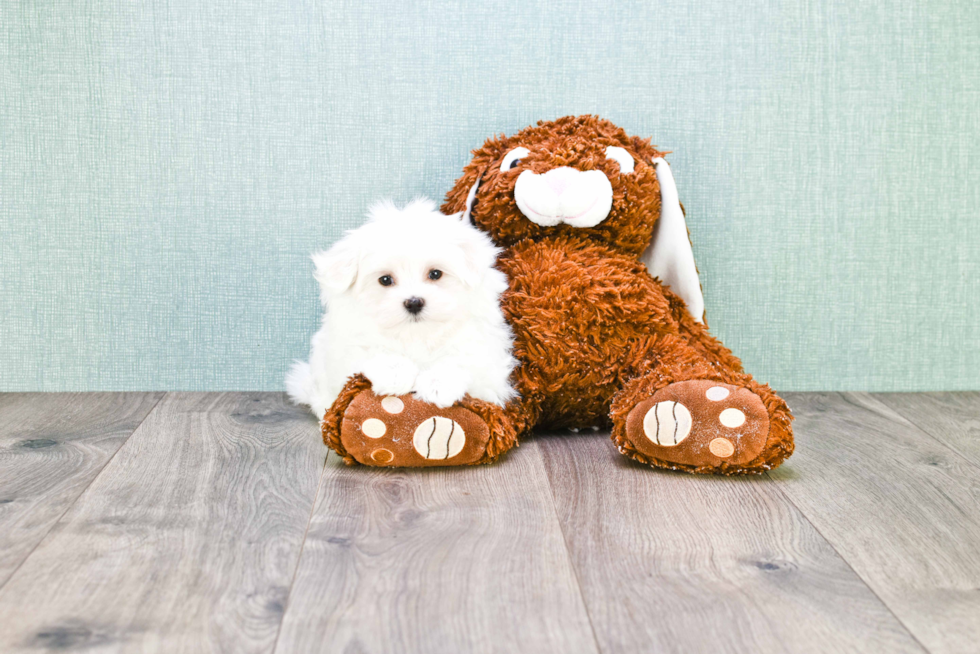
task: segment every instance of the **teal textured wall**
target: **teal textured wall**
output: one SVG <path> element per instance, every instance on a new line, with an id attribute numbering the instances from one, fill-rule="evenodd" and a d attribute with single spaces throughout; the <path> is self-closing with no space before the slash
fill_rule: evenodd
<path id="1" fill-rule="evenodd" d="M 906 390 L 980 388 L 980 17 L 972 0 L 857 3 L 847 0 L 764 2 L 604 2 L 536 0 L 458 3 L 170 0 L 143 3 L 10 0 L 0 10 L 0 389 L 280 389 L 288 362 L 304 355 L 319 313 L 308 254 L 359 223 L 369 202 L 386 195 L 402 202 L 420 193 L 442 198 L 475 147 L 491 133 L 510 133 L 537 119 L 596 112 L 674 152 L 670 158 L 687 211 L 712 327 L 760 378 L 783 390 L 830 389 Z"/>

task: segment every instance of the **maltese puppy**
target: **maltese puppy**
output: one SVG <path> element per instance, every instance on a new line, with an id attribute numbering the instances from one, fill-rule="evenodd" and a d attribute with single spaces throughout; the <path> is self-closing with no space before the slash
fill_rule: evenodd
<path id="1" fill-rule="evenodd" d="M 388 201 L 372 206 L 367 224 L 350 232 L 329 250 L 312 255 L 325 311 L 319 331 L 313 336 L 309 363 L 297 361 L 286 378 L 286 387 L 293 402 L 308 405 L 320 420 L 352 375 L 362 372 L 378 395 L 399 395 L 414 392 L 418 398 L 440 407 L 448 407 L 466 395 L 503 406 L 514 395 L 509 376 L 516 364 L 511 352 L 513 335 L 500 310 L 499 295 L 508 287 L 506 276 L 494 267 L 499 250 L 484 233 L 460 220 L 460 215 L 443 216 L 431 200 L 413 201 L 400 210 Z"/>

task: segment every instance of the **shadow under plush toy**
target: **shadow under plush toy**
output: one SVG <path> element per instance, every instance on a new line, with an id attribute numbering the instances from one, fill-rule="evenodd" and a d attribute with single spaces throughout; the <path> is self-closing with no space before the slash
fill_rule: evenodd
<path id="1" fill-rule="evenodd" d="M 457 465 L 489 462 L 515 445 L 518 437 L 536 427 L 581 428 L 612 425 L 612 439 L 622 454 L 655 467 L 721 474 L 760 473 L 779 464 L 793 452 L 791 416 L 783 399 L 743 371 L 740 360 L 708 332 L 703 320 L 703 299 L 684 218 L 665 153 L 597 116 L 580 116 L 539 123 L 510 137 L 490 138 L 474 155 L 441 208 L 446 214 L 459 212 L 505 249 L 497 264 L 509 277 L 509 290 L 502 296 L 502 309 L 515 334 L 515 355 L 520 363 L 513 380 L 520 397 L 505 408 L 468 398 L 445 410 L 403 395 L 399 413 L 389 413 L 363 377 L 353 377 L 323 419 L 324 441 L 349 461 L 377 465 L 370 457 L 372 447 L 395 453 L 386 465 Z M 415 444 L 449 441 L 433 450 L 448 454 L 451 439 L 466 441 L 455 456 L 430 460 Z M 360 428 L 370 418 L 386 424 L 384 439 L 368 439 Z"/>

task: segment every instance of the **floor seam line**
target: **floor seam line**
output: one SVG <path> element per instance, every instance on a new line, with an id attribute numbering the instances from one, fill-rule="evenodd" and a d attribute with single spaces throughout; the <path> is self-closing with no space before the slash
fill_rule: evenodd
<path id="1" fill-rule="evenodd" d="M 766 472 L 767 478 L 776 486 L 779 493 L 800 515 L 831 548 L 845 565 L 893 617 L 919 647 L 925 652 L 932 652 L 918 638 L 904 621 L 896 614 L 892 608 L 869 583 L 852 565 L 848 559 L 838 549 L 830 539 L 817 527 L 803 511 L 779 486 L 779 482 L 771 477 L 769 472 Z"/>
<path id="2" fill-rule="evenodd" d="M 764 474 L 781 495 L 831 548 L 848 568 L 864 585 L 906 632 L 909 636 L 924 652 L 931 653 L 930 649 L 925 646 L 911 629 L 870 584 L 867 579 L 856 570 L 848 559 L 824 533 L 813 522 L 800 506 L 799 507 L 788 494 L 784 492 L 778 479 L 774 479 L 770 470 Z M 835 392 L 835 394 L 845 399 L 846 392 Z"/>
<path id="3" fill-rule="evenodd" d="M 976 468 L 980 468 L 980 462 L 975 462 L 972 457 L 964 454 L 955 448 L 939 438 L 923 427 L 917 422 L 905 414 L 898 408 L 894 407 L 878 398 L 876 393 L 868 393 L 868 396 L 885 407 L 894 412 L 932 440 L 962 459 L 970 466 Z"/>
<path id="4" fill-rule="evenodd" d="M 43 543 L 68 512 L 73 508 L 81 497 L 87 492 L 133 435 L 145 422 L 158 406 L 170 393 L 165 391 L 140 421 L 126 437 L 89 482 L 71 501 L 62 513 L 54 520 L 49 528 L 30 551 L 0 584 L 0 592 Z"/>
<path id="5" fill-rule="evenodd" d="M 562 537 L 562 542 L 565 548 L 569 564 L 586 614 L 596 647 L 596 651 L 600 653 L 604 651 L 598 640 L 591 613 L 583 591 L 579 573 L 570 549 L 561 518 L 557 509 L 557 503 L 551 478 L 545 463 L 540 441 L 536 441 L 534 444 L 539 456 L 539 461 L 545 474 L 552 503 L 553 512 Z"/>
<path id="6" fill-rule="evenodd" d="M 284 601 L 284 605 L 281 618 L 279 622 L 274 640 L 270 651 L 274 654 L 278 648 L 278 644 L 284 622 L 289 609 L 289 604 L 298 574 L 307 539 L 315 512 L 320 493 L 325 476 L 328 462 L 330 455 L 329 450 L 324 458 L 320 476 L 314 496 L 305 531 L 302 539 L 293 573 L 291 577 L 288 593 Z"/>

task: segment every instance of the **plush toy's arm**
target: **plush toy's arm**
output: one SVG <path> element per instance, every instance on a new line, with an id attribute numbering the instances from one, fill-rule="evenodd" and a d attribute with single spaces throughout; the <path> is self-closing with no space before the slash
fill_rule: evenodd
<path id="1" fill-rule="evenodd" d="M 683 212 L 680 205 L 675 183 L 669 166 L 663 158 L 659 157 L 653 160 L 661 191 L 661 216 L 655 225 L 651 242 L 641 258 L 651 275 L 658 278 L 674 292 L 684 300 L 690 313 L 697 322 L 703 322 L 704 302 L 690 239 Z"/>

